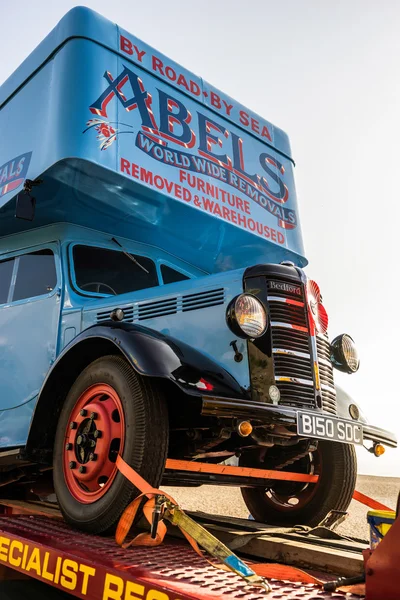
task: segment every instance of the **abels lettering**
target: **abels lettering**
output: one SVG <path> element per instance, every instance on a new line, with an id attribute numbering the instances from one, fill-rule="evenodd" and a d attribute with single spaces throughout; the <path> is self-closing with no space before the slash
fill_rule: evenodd
<path id="1" fill-rule="evenodd" d="M 108 83 L 108 87 L 90 107 L 90 112 L 107 118 L 107 105 L 115 97 L 127 111 L 138 109 L 142 123 L 142 127 L 164 138 L 186 147 L 193 147 L 196 140 L 195 132 L 190 128 L 191 114 L 182 102 L 168 93 L 158 89 L 159 111 L 159 127 L 156 123 L 151 109 L 152 97 L 145 89 L 142 81 L 138 75 L 125 66 L 123 70 L 117 78 L 113 79 L 109 72 L 104 72 L 104 77 Z M 242 139 L 236 134 L 197 110 L 199 132 L 198 151 L 212 160 L 221 162 L 229 169 L 233 169 L 239 174 L 257 186 L 261 186 L 268 197 L 280 203 L 285 203 L 288 199 L 288 190 L 277 172 L 284 173 L 283 165 L 269 154 L 263 152 L 259 158 L 260 167 L 279 188 L 276 192 L 271 189 L 265 176 L 254 174 L 248 174 L 245 170 Z M 230 139 L 232 159 L 226 152 L 216 152 L 216 147 L 222 148 L 226 143 L 223 138 Z M 127 97 L 126 87 L 129 83 L 132 93 L 131 97 Z"/>

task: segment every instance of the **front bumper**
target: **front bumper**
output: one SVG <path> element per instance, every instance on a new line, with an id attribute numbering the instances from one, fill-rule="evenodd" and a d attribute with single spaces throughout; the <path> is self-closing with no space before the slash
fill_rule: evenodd
<path id="1" fill-rule="evenodd" d="M 206 416 L 214 416 L 224 418 L 241 418 L 258 422 L 266 425 L 273 424 L 277 424 L 296 427 L 297 421 L 297 413 L 302 411 L 292 407 L 268 404 L 252 401 L 245 398 L 231 398 L 208 396 L 202 396 L 202 414 Z M 363 427 L 364 439 L 381 443 L 387 446 L 397 448 L 397 438 L 393 433 L 360 421 L 353 421 Z"/>

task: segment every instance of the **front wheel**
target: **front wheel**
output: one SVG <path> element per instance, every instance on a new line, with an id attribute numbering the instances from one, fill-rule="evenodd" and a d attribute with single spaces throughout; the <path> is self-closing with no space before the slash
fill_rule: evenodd
<path id="1" fill-rule="evenodd" d="M 163 473 L 168 449 L 168 414 L 165 400 L 158 386 L 152 380 L 138 376 L 123 358 L 116 356 L 105 356 L 91 363 L 79 376 L 67 396 L 58 421 L 53 458 L 53 470 L 54 486 L 60 508 L 66 521 L 72 525 L 91 533 L 103 533 L 113 529 L 124 509 L 138 492 L 118 470 L 115 463 L 118 454 L 154 487 L 159 487 Z"/>
<path id="2" fill-rule="evenodd" d="M 255 520 L 273 525 L 287 526 L 299 524 L 309 525 L 313 527 L 319 524 L 331 510 L 346 511 L 351 501 L 356 484 L 357 462 L 354 446 L 327 441 L 319 441 L 317 450 L 307 455 L 284 469 L 285 471 L 319 475 L 318 483 L 304 483 L 280 481 L 274 481 L 266 489 L 254 488 L 241 488 L 243 498 L 248 509 Z M 257 463 L 254 454 L 243 454 L 240 460 L 240 466 L 263 468 L 263 464 Z"/>

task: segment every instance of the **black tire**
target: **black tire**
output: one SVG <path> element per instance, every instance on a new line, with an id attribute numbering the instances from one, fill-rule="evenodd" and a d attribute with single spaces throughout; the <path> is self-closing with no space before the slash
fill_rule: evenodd
<path id="1" fill-rule="evenodd" d="M 357 461 L 354 446 L 327 441 L 319 441 L 316 457 L 306 457 L 285 468 L 286 471 L 309 473 L 313 471 L 313 461 L 317 464 L 314 472 L 319 474 L 318 484 L 307 484 L 284 482 L 276 482 L 265 490 L 258 488 L 241 488 L 241 492 L 246 505 L 255 520 L 272 525 L 287 526 L 302 524 L 313 527 L 318 525 L 331 510 L 346 511 L 351 501 L 356 484 L 357 468 Z M 242 454 L 239 465 L 263 468 L 261 464 L 255 464 L 254 456 Z M 290 499 L 300 499 L 297 504 L 290 506 Z"/>
<path id="2" fill-rule="evenodd" d="M 77 403 L 82 396 L 96 384 L 107 385 L 114 390 L 118 396 L 123 410 L 125 437 L 123 455 L 124 460 L 144 477 L 151 486 L 158 487 L 161 482 L 167 456 L 169 431 L 167 405 L 159 386 L 151 379 L 138 376 L 124 358 L 111 355 L 100 358 L 89 365 L 78 377 L 67 396 L 58 421 L 53 458 L 53 471 L 54 487 L 62 514 L 68 523 L 87 532 L 99 534 L 113 531 L 124 509 L 140 492 L 120 473 L 115 471 L 110 486 L 103 496 L 91 503 L 80 502 L 72 493 L 67 484 L 64 469 L 67 433 L 72 411 L 76 409 Z M 110 455 L 110 450 L 105 454 Z"/>

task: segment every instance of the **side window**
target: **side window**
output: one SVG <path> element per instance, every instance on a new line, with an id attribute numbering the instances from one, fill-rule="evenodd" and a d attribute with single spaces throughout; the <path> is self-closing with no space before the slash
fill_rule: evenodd
<path id="1" fill-rule="evenodd" d="M 161 268 L 161 272 L 164 284 L 168 284 L 185 280 L 190 279 L 189 277 L 178 271 L 162 263 Z"/>
<path id="2" fill-rule="evenodd" d="M 46 249 L 26 254 L 20 256 L 13 296 L 12 300 L 15 301 L 37 296 L 48 294 L 55 288 L 57 282 L 57 278 L 54 253 L 50 250 Z"/>
<path id="3" fill-rule="evenodd" d="M 0 262 L 0 304 L 4 304 L 8 301 L 8 297 L 14 265 L 14 258 L 8 259 L 4 261 Z"/>

